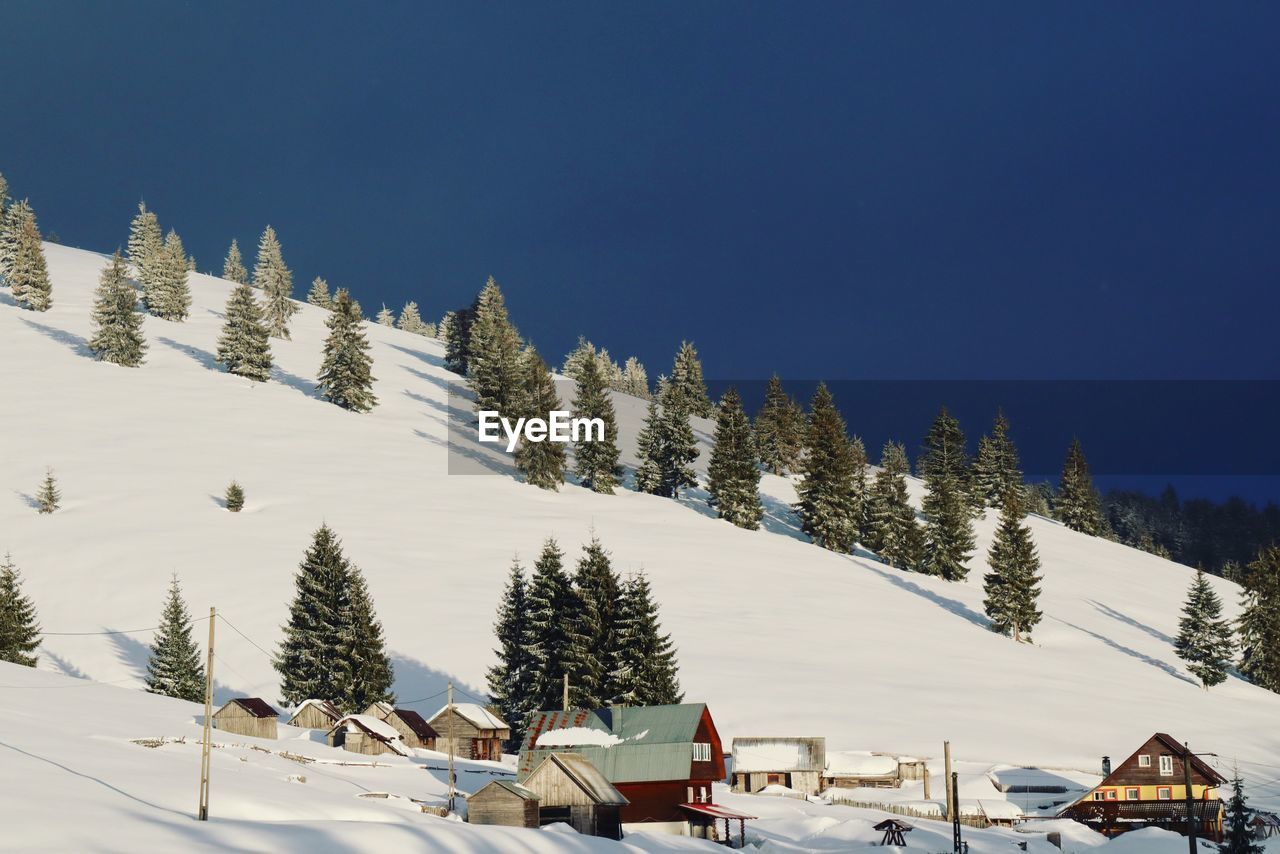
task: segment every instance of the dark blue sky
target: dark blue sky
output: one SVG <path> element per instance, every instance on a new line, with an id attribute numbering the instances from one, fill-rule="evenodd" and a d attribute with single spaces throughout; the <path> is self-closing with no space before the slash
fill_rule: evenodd
<path id="1" fill-rule="evenodd" d="M 122 242 L 140 196 L 181 234 L 203 269 L 218 268 L 231 236 L 250 248 L 266 222 L 277 227 L 300 294 L 316 274 L 350 288 L 369 310 L 415 298 L 430 318 L 469 300 L 490 273 L 503 285 L 518 326 L 555 362 L 583 332 L 618 356 L 636 353 L 656 376 L 684 337 L 697 341 L 708 377 L 885 378 L 1275 378 L 1280 256 L 1280 5 L 1255 3 L 1048 4 L 828 3 L 458 4 L 56 3 L 8 1 L 0 9 L 0 170 L 65 242 L 106 250 Z"/>

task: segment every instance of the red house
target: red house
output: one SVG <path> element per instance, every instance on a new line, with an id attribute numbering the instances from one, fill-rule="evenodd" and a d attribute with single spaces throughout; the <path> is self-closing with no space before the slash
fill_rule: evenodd
<path id="1" fill-rule="evenodd" d="M 735 834 L 741 844 L 747 815 L 713 804 L 712 785 L 726 777 L 721 739 L 705 703 L 658 706 L 615 706 L 594 710 L 540 711 L 532 715 L 520 753 L 518 778 L 522 783 L 549 754 L 570 750 L 587 758 L 630 802 L 620 810 L 624 830 L 666 832 L 727 841 Z"/>

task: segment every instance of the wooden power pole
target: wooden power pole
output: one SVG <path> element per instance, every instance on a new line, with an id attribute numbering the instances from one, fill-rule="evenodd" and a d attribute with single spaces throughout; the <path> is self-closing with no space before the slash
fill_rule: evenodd
<path id="1" fill-rule="evenodd" d="M 950 741 L 944 741 L 944 785 L 946 789 L 946 817 L 947 821 L 952 821 L 955 813 L 955 804 L 953 804 L 952 784 L 951 783 L 953 774 Z"/>
<path id="2" fill-rule="evenodd" d="M 926 762 L 923 768 L 923 798 L 927 801 L 931 799 L 929 768 Z"/>
<path id="3" fill-rule="evenodd" d="M 449 745 L 448 760 L 448 795 L 447 808 L 449 812 L 453 812 L 455 808 L 455 776 L 454 763 L 455 747 L 454 732 L 453 685 L 450 681 L 448 686 L 447 719 L 448 717 L 447 736 Z"/>
<path id="4" fill-rule="evenodd" d="M 211 729 L 213 686 L 213 671 L 216 609 L 211 606 L 209 614 L 209 626 L 202 744 L 200 781 L 197 820 L 208 821 L 208 813 L 211 755 Z"/>
<path id="5" fill-rule="evenodd" d="M 563 675 L 563 686 L 562 709 L 563 711 L 567 712 L 569 708 L 569 677 L 567 673 Z"/>
<path id="6" fill-rule="evenodd" d="M 958 773 L 952 771 L 949 777 L 949 785 L 953 807 L 952 827 L 953 831 L 953 854 L 961 854 L 966 844 L 962 842 L 960 817 L 958 803 Z"/>
<path id="7" fill-rule="evenodd" d="M 1190 854 L 1197 854 L 1196 823 L 1194 812 L 1195 801 L 1193 797 L 1192 788 L 1191 766 L 1192 754 L 1187 743 L 1184 743 L 1184 753 L 1182 759 L 1183 763 L 1185 804 L 1187 812 L 1187 818 L 1186 827 L 1189 850 Z"/>

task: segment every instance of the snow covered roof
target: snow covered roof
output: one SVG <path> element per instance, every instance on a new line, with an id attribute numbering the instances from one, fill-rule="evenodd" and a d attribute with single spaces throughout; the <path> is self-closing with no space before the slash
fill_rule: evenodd
<path id="1" fill-rule="evenodd" d="M 624 739 L 610 732 L 586 727 L 576 726 L 548 730 L 539 735 L 536 742 L 536 746 L 545 747 L 586 745 L 609 746 L 621 743 Z"/>
<path id="2" fill-rule="evenodd" d="M 896 757 L 877 755 L 862 751 L 838 751 L 827 754 L 826 776 L 835 777 L 868 777 L 897 775 L 898 763 Z"/>
<path id="3" fill-rule="evenodd" d="M 540 789 L 548 770 L 548 765 L 555 766 L 591 799 L 598 804 L 627 805 L 629 802 L 587 758 L 580 753 L 551 753 L 525 781 L 525 785 L 538 793 L 544 804 L 547 800 Z M 545 794 L 549 794 L 556 789 L 553 785 Z M 553 807 L 561 804 L 546 804 Z"/>
<path id="4" fill-rule="evenodd" d="M 301 703 L 291 717 L 295 718 L 307 708 L 313 707 L 320 711 L 333 721 L 339 720 L 342 716 L 332 702 L 320 699 L 308 699 Z"/>
<path id="5" fill-rule="evenodd" d="M 480 729 L 509 729 L 508 724 L 479 704 L 469 703 L 454 703 L 453 708 L 456 713 Z M 449 707 L 445 705 L 428 719 L 433 721 L 445 714 Z"/>
<path id="6" fill-rule="evenodd" d="M 821 771 L 825 763 L 825 739 L 820 737 L 808 738 L 778 738 L 740 737 L 734 739 L 732 745 L 733 771 L 746 773 L 761 772 Z"/>
<path id="7" fill-rule="evenodd" d="M 371 715 L 358 714 L 345 716 L 337 723 L 336 727 L 345 727 L 348 732 L 363 731 L 376 737 L 380 740 L 388 742 L 395 741 L 400 741 L 400 733 L 390 724 Z"/>

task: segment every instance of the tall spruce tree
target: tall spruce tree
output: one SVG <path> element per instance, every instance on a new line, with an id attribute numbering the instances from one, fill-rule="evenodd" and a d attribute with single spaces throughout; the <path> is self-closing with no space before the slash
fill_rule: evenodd
<path id="1" fill-rule="evenodd" d="M 10 555 L 6 554 L 4 564 L 0 566 L 0 661 L 31 667 L 36 667 L 39 658 L 34 654 L 40 644 L 40 630 L 34 605 L 29 597 L 23 593 L 21 573 L 14 564 Z"/>
<path id="2" fill-rule="evenodd" d="M 1250 823 L 1254 812 L 1248 807 L 1242 779 L 1237 771 L 1233 776 L 1232 785 L 1232 794 L 1227 804 L 1223 824 L 1223 840 L 1219 847 L 1220 854 L 1264 854 L 1265 847 L 1257 841 Z"/>
<path id="3" fill-rule="evenodd" d="M 249 284 L 248 272 L 244 264 L 242 254 L 237 241 L 233 238 L 223 265 L 223 278 L 237 284 Z"/>
<path id="4" fill-rule="evenodd" d="M 617 631 L 621 592 L 620 582 L 599 539 L 594 536 L 584 547 L 574 575 L 574 589 L 581 606 L 577 618 L 577 633 L 587 651 L 571 681 L 577 684 L 585 707 L 594 708 L 615 700 L 622 690 L 618 680 L 620 641 Z"/>
<path id="5" fill-rule="evenodd" d="M 868 460 L 864 441 L 858 436 L 853 436 L 849 441 L 848 453 L 850 458 L 852 470 L 852 479 L 851 508 L 855 539 L 858 543 L 866 543 L 871 537 L 870 523 L 870 485 L 868 481 Z"/>
<path id="6" fill-rule="evenodd" d="M 445 365 L 447 369 L 462 376 L 469 376 L 469 345 L 472 326 L 474 322 L 476 306 L 474 302 L 470 306 L 454 311 L 449 315 L 446 333 L 444 338 L 446 346 Z"/>
<path id="7" fill-rule="evenodd" d="M 681 488 L 696 486 L 696 477 L 692 464 L 698 455 L 696 438 L 689 421 L 685 397 L 677 393 L 670 383 L 663 385 L 660 395 L 660 406 L 655 406 L 651 400 L 646 422 L 638 438 L 639 466 L 636 473 L 636 489 L 660 496 L 678 498 Z"/>
<path id="8" fill-rule="evenodd" d="M 818 546 L 842 553 L 849 553 L 857 536 L 858 519 L 855 495 L 855 462 L 844 422 L 825 383 L 820 383 L 811 401 L 811 409 L 806 436 L 806 452 L 800 468 L 801 480 L 797 486 L 798 502 L 795 506 L 803 530 Z"/>
<path id="9" fill-rule="evenodd" d="M 127 367 L 135 367 L 141 365 L 147 348 L 142 331 L 142 317 L 136 312 L 137 294 L 129 282 L 127 267 L 118 250 L 101 273 L 95 296 L 95 304 L 92 317 L 94 333 L 88 345 L 98 359 Z"/>
<path id="10" fill-rule="evenodd" d="M 523 382 L 520 360 L 521 341 L 518 333 L 510 321 L 501 289 L 491 276 L 477 298 L 474 319 L 470 332 L 467 360 L 469 380 L 475 393 L 475 406 L 477 411 L 486 410 L 496 411 L 508 417 L 518 408 Z"/>
<path id="11" fill-rule="evenodd" d="M 316 531 L 295 577 L 296 590 L 274 666 L 281 676 L 281 697 L 284 705 L 295 706 L 307 699 L 340 700 L 349 693 L 352 682 L 351 663 L 347 655 L 351 606 L 352 570 L 335 533 L 326 524 Z M 343 711 L 358 712 L 363 710 L 344 707 Z"/>
<path id="12" fill-rule="evenodd" d="M 618 636 L 617 680 L 621 689 L 616 699 L 623 704 L 643 706 L 679 704 L 684 698 L 679 684 L 676 651 L 669 635 L 662 632 L 657 607 L 647 578 L 641 570 L 624 583 L 621 594 L 617 632 Z"/>
<path id="13" fill-rule="evenodd" d="M 313 281 L 307 297 L 307 303 L 327 310 L 333 308 L 333 302 L 327 281 L 320 277 L 316 277 Z"/>
<path id="14" fill-rule="evenodd" d="M 268 333 L 261 308 L 251 287 L 246 284 L 240 284 L 232 291 L 225 309 L 225 320 L 217 345 L 216 361 L 230 373 L 264 383 L 269 379 L 272 363 Z"/>
<path id="15" fill-rule="evenodd" d="M 1021 499 L 1022 477 L 1017 451 L 1008 433 L 1009 423 L 1002 411 L 998 411 L 991 432 L 980 440 L 978 451 L 973 467 L 973 492 L 975 501 L 986 507 L 1003 508 L 1010 499 Z"/>
<path id="16" fill-rule="evenodd" d="M 489 668 L 486 675 L 489 694 L 498 709 L 500 717 L 510 725 L 510 737 L 506 744 L 506 752 L 516 752 L 524 739 L 525 728 L 533 712 L 538 710 L 534 685 L 537 663 L 534 653 L 534 639 L 530 623 L 530 608 L 528 586 L 519 562 L 514 560 L 498 611 L 494 630 L 498 645 L 495 651 L 497 663 Z"/>
<path id="17" fill-rule="evenodd" d="M 916 567 L 921 557 L 923 535 L 910 502 L 906 478 L 911 468 L 903 444 L 888 441 L 882 450 L 880 467 L 875 476 L 871 487 L 869 505 L 869 531 L 868 544 L 891 568 L 908 569 Z"/>
<path id="18" fill-rule="evenodd" d="M 1023 522 L 1023 512 L 1016 496 L 1011 495 L 1002 509 L 998 528 L 988 554 L 989 571 L 984 577 L 985 613 L 991 621 L 992 631 L 1012 637 L 1015 642 L 1030 640 L 1031 631 L 1043 616 L 1036 606 L 1039 595 L 1040 563 L 1030 532 Z"/>
<path id="19" fill-rule="evenodd" d="M 589 697 L 584 695 L 576 677 L 584 667 L 589 653 L 579 632 L 578 616 L 582 606 L 563 566 L 564 555 L 554 539 L 547 539 L 534 566 L 534 571 L 528 590 L 528 622 L 531 640 L 531 652 L 534 659 L 533 699 L 539 709 L 561 708 L 564 676 L 570 676 L 570 703 L 575 706 L 588 706 Z"/>
<path id="20" fill-rule="evenodd" d="M 687 412 L 692 415 L 709 418 L 714 415 L 715 408 L 709 398 L 701 364 L 697 352 L 692 343 L 684 341 L 681 346 L 674 360 L 670 382 L 673 394 Z"/>
<path id="21" fill-rule="evenodd" d="M 1055 514 L 1070 529 L 1092 535 L 1099 535 L 1105 532 L 1099 495 L 1093 484 L 1078 437 L 1071 442 L 1065 462 L 1055 505 Z"/>
<path id="22" fill-rule="evenodd" d="M 253 286 L 262 290 L 264 294 L 264 311 L 267 327 L 271 336 L 288 340 L 290 336 L 288 328 L 289 321 L 298 308 L 292 301 L 292 274 L 283 259 L 281 245 L 273 228 L 268 224 L 260 240 L 253 277 Z"/>
<path id="23" fill-rule="evenodd" d="M 575 472 L 582 485 L 598 493 L 613 494 L 623 471 L 618 463 L 619 453 L 617 442 L 618 431 L 614 407 L 597 359 L 593 356 L 585 361 L 576 383 L 574 407 L 575 418 L 600 419 L 604 426 L 603 439 L 597 440 L 597 432 L 584 429 L 582 438 L 575 445 Z"/>
<path id="24" fill-rule="evenodd" d="M 1261 550 L 1256 560 L 1249 565 L 1243 581 L 1242 612 L 1238 623 L 1241 650 L 1240 671 L 1251 683 L 1280 694 L 1280 546 L 1271 546 Z"/>
<path id="25" fill-rule="evenodd" d="M 15 301 L 20 307 L 39 312 L 48 311 L 52 306 L 52 287 L 42 246 L 42 238 L 33 212 L 24 202 L 17 212 L 9 212 L 7 228 L 11 230 L 11 258 L 6 264 L 5 277 Z"/>
<path id="26" fill-rule="evenodd" d="M 760 471 L 752 426 L 744 411 L 741 398 L 736 389 L 731 387 L 724 393 L 719 403 L 714 443 L 708 466 L 708 483 L 709 503 L 716 508 L 719 516 L 740 527 L 753 530 L 758 529 L 763 513 L 759 492 Z"/>
<path id="27" fill-rule="evenodd" d="M 392 688 L 394 681 L 394 668 L 387 652 L 382 624 L 378 618 L 364 575 L 357 565 L 351 564 L 349 595 L 350 607 L 344 633 L 343 650 L 349 663 L 346 695 L 341 697 L 343 708 L 359 713 L 376 702 L 395 703 Z"/>
<path id="28" fill-rule="evenodd" d="M 755 420 L 756 441 L 762 463 L 767 470 L 778 475 L 783 475 L 796 471 L 805 440 L 805 424 L 803 412 L 796 402 L 787 394 L 779 377 L 775 373 L 768 382 L 764 402 Z"/>
<path id="29" fill-rule="evenodd" d="M 919 467 L 927 488 L 922 507 L 926 520 L 920 566 L 922 572 L 952 580 L 964 580 L 968 571 L 966 564 L 975 545 L 970 508 L 970 473 L 964 438 L 958 423 L 943 406 L 927 437 Z"/>
<path id="30" fill-rule="evenodd" d="M 940 410 L 925 439 L 918 464 L 918 474 L 928 483 L 948 474 L 955 483 L 966 501 L 971 491 L 972 472 L 964 434 L 959 423 L 944 406 Z"/>
<path id="31" fill-rule="evenodd" d="M 424 326 L 417 303 L 413 301 L 409 301 L 404 306 L 396 323 L 397 327 L 402 330 L 414 334 L 421 334 Z"/>
<path id="32" fill-rule="evenodd" d="M 370 347 L 363 329 L 363 321 L 358 304 L 352 300 L 345 289 L 339 289 L 334 297 L 332 312 L 326 320 L 330 333 L 324 345 L 324 357 L 319 374 L 319 391 L 325 399 L 343 408 L 358 412 L 368 412 L 378 403 L 373 391 L 372 359 L 369 353 Z"/>
<path id="33" fill-rule="evenodd" d="M 515 450 L 514 459 L 516 466 L 527 482 L 542 489 L 557 490 L 563 484 L 566 467 L 566 453 L 563 443 L 548 441 L 522 441 Z M 562 405 L 549 369 L 534 349 L 530 348 L 522 355 L 523 389 L 519 411 L 519 417 L 550 419 L 550 412 L 560 410 Z"/>
<path id="34" fill-rule="evenodd" d="M 1222 603 L 1203 572 L 1198 569 L 1189 590 L 1180 624 L 1180 631 L 1175 643 L 1175 651 L 1206 689 L 1225 681 L 1232 657 L 1233 640 L 1230 623 L 1222 617 Z"/>
<path id="35" fill-rule="evenodd" d="M 153 641 L 147 667 L 146 688 L 148 692 L 194 702 L 203 701 L 206 676 L 199 649 L 192 637 L 192 621 L 175 573 L 172 578 L 161 616 L 160 626 Z"/>
<path id="36" fill-rule="evenodd" d="M 144 202 L 139 202 L 138 213 L 132 220 L 127 246 L 129 264 L 133 265 L 136 278 L 145 288 L 149 278 L 147 269 L 152 260 L 158 258 L 163 248 L 163 233 L 155 213 L 147 209 Z"/>
<path id="37" fill-rule="evenodd" d="M 147 277 L 144 281 L 146 303 L 150 313 L 165 320 L 182 323 L 188 315 L 191 303 L 191 298 L 188 280 L 189 273 L 185 249 L 176 231 L 170 230 L 166 236 L 162 248 L 146 263 Z"/>

